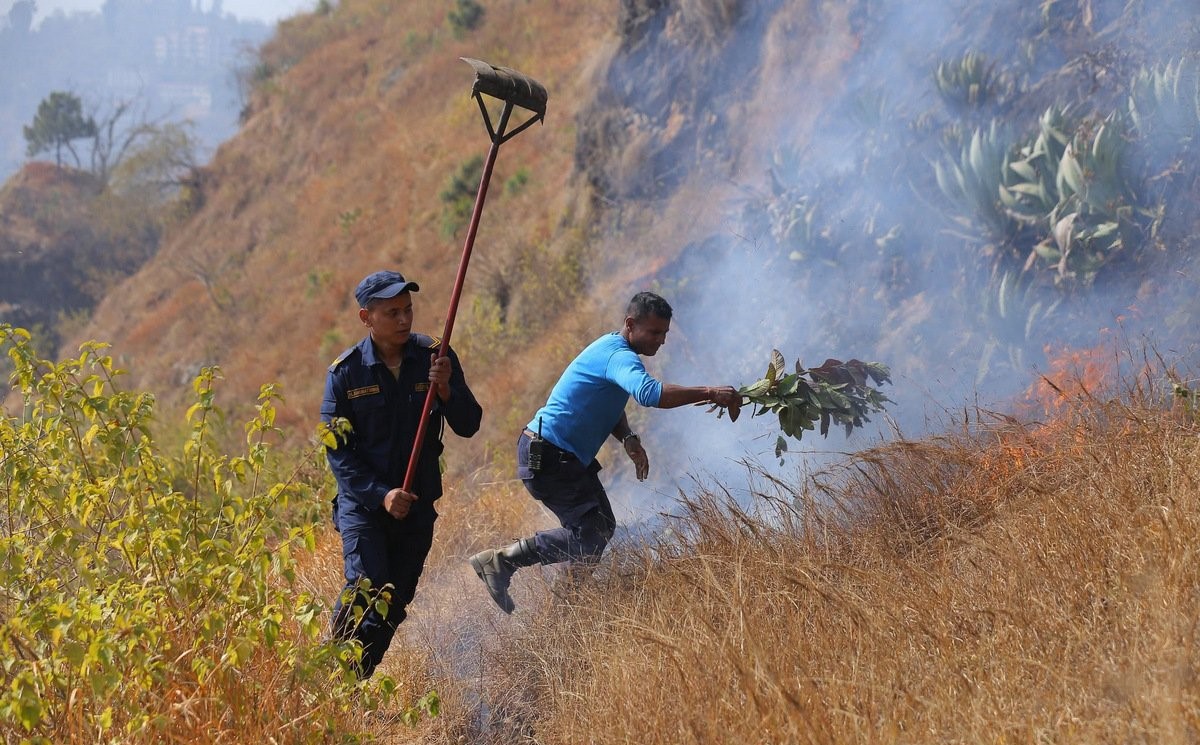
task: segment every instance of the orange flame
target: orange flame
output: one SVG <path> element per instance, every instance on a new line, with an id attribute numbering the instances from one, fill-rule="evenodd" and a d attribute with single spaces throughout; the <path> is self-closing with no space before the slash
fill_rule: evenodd
<path id="1" fill-rule="evenodd" d="M 1086 444 L 1084 436 L 1071 412 L 1081 400 L 1100 394 L 1116 383 L 1119 373 L 1118 356 L 1114 342 L 1104 341 L 1090 348 L 1046 347 L 1047 369 L 1026 390 L 1016 405 L 1019 420 L 1040 420 L 1033 424 L 1000 434 L 996 446 L 982 454 L 978 465 L 988 478 L 1001 482 L 1035 464 L 1039 454 L 1045 452 L 1052 442 L 1074 444 L 1070 449 L 1082 449 Z"/>
<path id="2" fill-rule="evenodd" d="M 1029 412 L 1052 417 L 1060 415 L 1074 402 L 1102 391 L 1116 382 L 1118 371 L 1118 357 L 1114 346 L 1106 341 L 1090 348 L 1076 349 L 1065 346 L 1055 349 L 1048 346 L 1045 350 L 1049 368 L 1025 391 L 1024 400 Z"/>

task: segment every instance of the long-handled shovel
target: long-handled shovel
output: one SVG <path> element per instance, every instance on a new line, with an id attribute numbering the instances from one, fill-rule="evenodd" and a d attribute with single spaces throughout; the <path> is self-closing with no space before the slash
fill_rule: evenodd
<path id="1" fill-rule="evenodd" d="M 494 66 L 476 59 L 461 58 L 473 67 L 476 75 L 471 94 L 477 101 L 492 142 L 484 166 L 454 286 L 438 353 L 439 358 L 445 356 L 449 347 L 455 318 L 473 245 L 493 168 L 500 146 L 536 122 L 544 120 L 548 92 L 542 85 L 525 75 L 509 68 Z M 403 485 L 404 491 L 410 491 L 433 407 L 436 387 L 431 385 L 428 390 Z M 485 94 L 504 102 L 498 125 L 494 128 L 484 99 Z M 532 113 L 529 119 L 510 131 L 506 131 L 513 107 L 520 107 Z"/>

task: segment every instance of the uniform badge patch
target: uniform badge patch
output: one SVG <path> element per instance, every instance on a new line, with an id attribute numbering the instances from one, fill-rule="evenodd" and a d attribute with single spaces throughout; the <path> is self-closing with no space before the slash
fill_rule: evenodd
<path id="1" fill-rule="evenodd" d="M 426 382 L 427 383 L 416 383 L 414 386 L 414 390 L 420 392 L 426 391 L 430 388 L 430 384 Z"/>
<path id="2" fill-rule="evenodd" d="M 348 399 L 353 399 L 367 395 L 378 394 L 380 391 L 380 387 L 378 384 L 349 390 L 347 394 Z"/>

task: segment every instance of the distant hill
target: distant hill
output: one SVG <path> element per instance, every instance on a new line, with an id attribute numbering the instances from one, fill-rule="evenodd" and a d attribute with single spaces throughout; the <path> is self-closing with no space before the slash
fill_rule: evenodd
<path id="1" fill-rule="evenodd" d="M 552 3 L 491 2 L 479 29 L 463 33 L 452 28 L 442 7 L 373 1 L 340 3 L 334 10 L 288 19 L 261 52 L 245 124 L 204 169 L 200 209 L 169 235 L 157 257 L 104 301 L 80 336 L 112 340 L 120 363 L 169 403 L 178 400 L 201 365 L 220 364 L 226 377 L 224 395 L 246 406 L 264 382 L 280 381 L 287 400 L 279 418 L 305 434 L 314 420 L 325 367 L 361 334 L 351 291 L 362 275 L 382 267 L 397 268 L 420 282 L 417 329 L 440 335 L 464 232 L 447 232 L 442 191 L 466 163 L 483 155 L 490 144 L 478 108 L 469 96 L 473 73 L 458 57 L 471 56 L 518 69 L 545 84 L 551 97 L 545 122 L 504 145 L 499 155 L 453 345 L 472 352 L 468 374 L 492 401 L 516 398 L 523 410 L 545 384 L 568 349 L 547 332 L 561 324 L 596 324 L 585 308 L 576 314 L 588 201 L 577 197 L 572 174 L 578 111 L 591 98 L 589 69 L 606 46 L 616 5 L 590 5 L 584 10 Z M 515 283 L 504 315 L 520 327 L 493 345 L 474 309 L 507 283 Z M 519 269 L 554 282 L 554 289 L 543 294 L 512 273 Z M 497 427 L 504 419 L 494 408 L 489 422 Z M 552 356 L 538 351 L 554 345 Z"/>
<path id="2" fill-rule="evenodd" d="M 189 121 L 197 138 L 209 151 L 236 131 L 242 103 L 239 92 L 241 73 L 256 47 L 268 38 L 272 29 L 265 23 L 238 19 L 222 11 L 220 1 L 203 10 L 190 0 L 106 0 L 101 13 L 55 13 L 31 28 L 33 0 L 14 2 L 6 19 L 0 19 L 0 178 L 7 178 L 26 158 L 22 127 L 30 123 L 40 102 L 54 91 L 69 91 L 81 97 L 89 110 L 102 116 L 120 102 L 130 102 L 140 118 L 155 121 Z"/>

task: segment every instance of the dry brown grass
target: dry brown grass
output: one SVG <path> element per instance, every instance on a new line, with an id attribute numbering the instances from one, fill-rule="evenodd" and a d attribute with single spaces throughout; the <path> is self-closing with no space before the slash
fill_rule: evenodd
<path id="1" fill-rule="evenodd" d="M 442 716 L 415 729 L 380 724 L 384 742 L 972 742 L 980 740 L 1169 741 L 1196 740 L 1194 498 L 1198 462 L 1195 428 L 1138 397 L 1111 403 L 1092 395 L 1063 395 L 1064 407 L 1036 426 L 995 418 L 956 435 L 878 447 L 798 487 L 759 477 L 755 504 L 741 507 L 718 484 L 687 497 L 670 542 L 614 548 L 599 577 L 579 582 L 530 570 L 517 578 L 518 615 L 507 619 L 492 606 L 464 561 L 471 552 L 551 523 L 508 477 L 512 436 L 582 340 L 607 328 L 610 311 L 582 301 L 540 333 L 497 348 L 481 340 L 464 364 L 487 413 L 480 437 L 447 449 L 452 478 L 431 560 L 409 620 L 383 665 L 410 699 L 435 686 L 445 702 Z M 504 146 L 474 259 L 481 269 L 547 250 L 562 259 L 580 238 L 559 233 L 585 199 L 570 188 L 576 119 L 607 46 L 594 31 L 607 28 L 616 4 L 497 1 L 482 32 L 462 42 L 446 36 L 440 6 L 372 0 L 347 0 L 334 14 L 291 22 L 265 54 L 279 72 L 260 92 L 244 131 L 210 163 L 206 205 L 172 236 L 158 258 L 102 306 L 85 335 L 112 340 L 125 364 L 170 402 L 182 374 L 200 364 L 221 363 L 234 399 L 250 401 L 264 380 L 280 381 L 290 399 L 279 415 L 304 439 L 314 418 L 325 363 L 359 334 L 349 290 L 364 273 L 388 264 L 420 279 L 419 330 L 439 333 L 460 245 L 439 239 L 436 194 L 447 174 L 486 145 L 458 55 L 476 56 L 527 71 L 551 90 L 548 122 Z M 698 220 L 685 193 L 646 241 L 615 234 L 594 242 L 595 297 L 646 279 Z M 305 588 L 330 599 L 340 584 L 340 547 L 329 530 L 302 575 Z M 498 187 L 518 165 L 533 176 L 525 191 L 508 196 Z M 765 59 L 782 61 L 794 48 L 781 24 Z M 812 85 L 834 84 L 840 55 L 827 54 Z M 734 3 L 687 3 L 718 22 Z M 778 111 L 739 118 L 747 130 L 771 126 Z M 467 282 L 464 309 L 484 292 L 479 272 Z M 470 314 L 456 337 L 470 347 Z"/>
<path id="2" fill-rule="evenodd" d="M 752 472 L 753 502 L 742 505 L 718 484 L 684 497 L 670 531 L 657 545 L 616 546 L 592 578 L 525 572 L 517 576 L 518 613 L 507 619 L 490 607 L 462 562 L 468 544 L 443 552 L 437 587 L 425 586 L 423 618 L 407 628 L 409 644 L 425 645 L 448 710 L 428 742 L 646 743 L 947 742 L 1194 742 L 1200 734 L 1197 634 L 1199 572 L 1195 558 L 1200 457 L 1200 427 L 1136 381 L 1118 397 L 1081 380 L 1072 392 L 1060 377 L 1038 424 L 983 413 L 959 432 L 920 441 L 899 441 L 868 450 L 796 487 Z"/>

